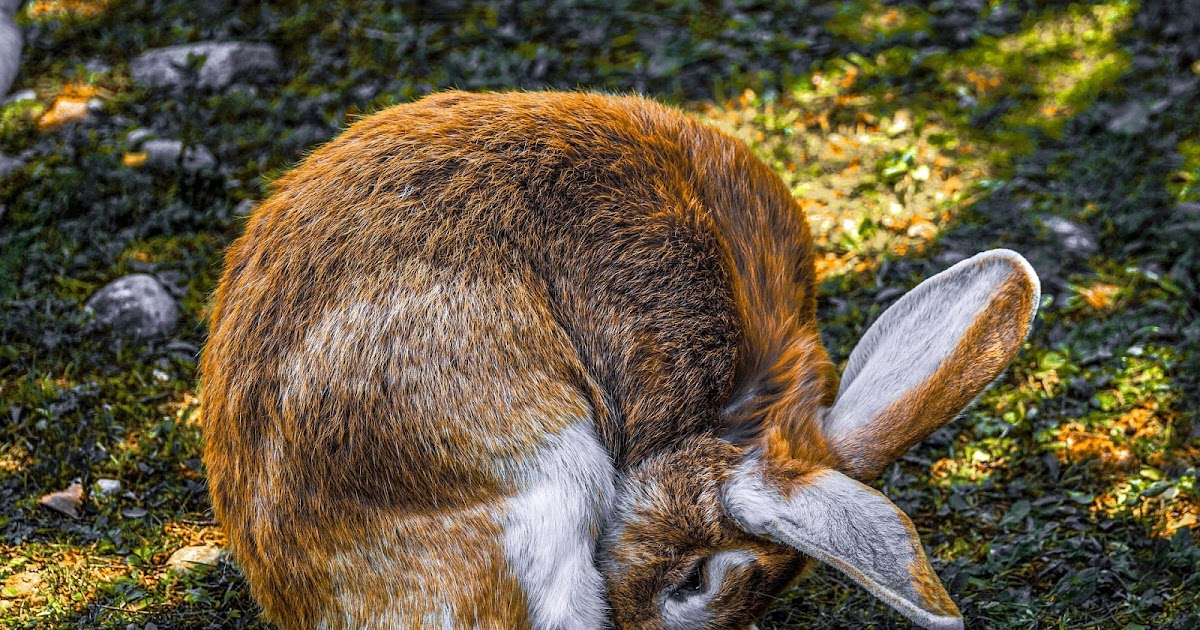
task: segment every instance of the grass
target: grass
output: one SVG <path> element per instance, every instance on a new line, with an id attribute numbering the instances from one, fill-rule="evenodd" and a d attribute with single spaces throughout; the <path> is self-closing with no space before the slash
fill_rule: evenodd
<path id="1" fill-rule="evenodd" d="M 994 0 L 977 4 L 909 1 L 673 3 L 661 2 L 450 3 L 438 11 L 375 1 L 323 3 L 46 0 L 28 3 L 20 18 L 28 40 L 17 87 L 37 95 L 0 108 L 0 150 L 26 162 L 0 186 L 0 627 L 263 627 L 243 581 L 230 562 L 184 574 L 165 567 L 175 549 L 224 540 L 208 509 L 201 454 L 194 362 L 205 337 L 206 300 L 219 275 L 221 252 L 243 227 L 236 206 L 266 196 L 271 180 L 359 115 L 445 87 L 637 90 L 675 103 L 743 139 L 784 177 L 811 217 L 822 278 L 823 335 L 835 359 L 843 360 L 866 326 L 907 288 L 965 255 L 1000 245 L 1024 252 L 1042 276 L 1045 296 L 1035 331 L 1015 365 L 961 419 L 906 455 L 877 484 L 914 518 L 936 567 L 972 627 L 1190 628 L 1200 624 L 1200 552 L 1193 535 L 1200 517 L 1200 320 L 1200 121 L 1191 105 L 1200 95 L 1200 21 L 1182 0 L 1137 3 Z M 173 98 L 133 87 L 129 58 L 143 48 L 210 39 L 270 41 L 282 50 L 286 70 L 261 85 Z M 163 277 L 183 306 L 183 322 L 172 338 L 147 344 L 115 343 L 87 329 L 82 303 L 105 283 L 134 271 Z M 908 624 L 832 571 L 820 570 L 780 600 L 762 627 L 902 627 Z M 213 170 L 191 173 L 142 165 L 125 137 L 137 127 L 208 147 L 219 162 Z M 37 499 L 77 481 L 89 492 L 77 520 L 40 507 Z M 1111 124 L 1132 107 L 1145 115 L 1144 128 L 1132 134 Z M 121 480 L 121 492 L 105 497 L 92 488 L 99 478 Z M 1084 239 L 1071 246 L 1054 229 L 1065 218 Z"/>

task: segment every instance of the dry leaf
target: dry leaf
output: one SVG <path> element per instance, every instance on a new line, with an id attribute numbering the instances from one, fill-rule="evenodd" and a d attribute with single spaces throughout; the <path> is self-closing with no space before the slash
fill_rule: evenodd
<path id="1" fill-rule="evenodd" d="M 81 484 L 75 483 L 64 490 L 48 494 L 39 499 L 39 504 L 76 519 L 80 518 L 79 509 L 82 505 L 84 493 Z"/>
<path id="2" fill-rule="evenodd" d="M 24 598 L 37 593 L 39 584 L 41 580 L 39 574 L 35 571 L 27 571 L 10 576 L 4 581 L 3 586 L 0 590 L 0 596 L 10 599 Z"/>
<path id="3" fill-rule="evenodd" d="M 218 563 L 221 551 L 218 547 L 206 545 L 185 546 L 173 552 L 167 562 L 167 567 L 180 572 L 190 571 L 200 565 L 212 566 Z"/>

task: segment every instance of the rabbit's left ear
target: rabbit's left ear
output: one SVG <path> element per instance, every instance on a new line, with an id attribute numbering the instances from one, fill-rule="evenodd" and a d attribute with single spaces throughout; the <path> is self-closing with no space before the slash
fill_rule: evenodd
<path id="1" fill-rule="evenodd" d="M 978 254 L 922 282 L 890 307 L 868 330 L 850 355 L 836 399 L 826 417 L 823 432 L 844 463 L 840 468 L 856 480 L 871 481 L 910 447 L 956 416 L 1004 371 L 1026 338 L 1039 305 L 1040 287 L 1037 275 L 1025 259 L 1014 251 L 999 249 Z"/>
<path id="2" fill-rule="evenodd" d="M 921 627 L 936 630 L 960 630 L 963 626 L 961 615 L 929 563 L 912 523 L 902 511 L 879 492 L 834 470 L 822 468 L 799 477 L 783 481 L 767 473 L 762 460 L 751 458 L 744 461 L 723 487 L 722 501 L 725 512 L 747 532 L 790 547 L 836 568 Z"/>

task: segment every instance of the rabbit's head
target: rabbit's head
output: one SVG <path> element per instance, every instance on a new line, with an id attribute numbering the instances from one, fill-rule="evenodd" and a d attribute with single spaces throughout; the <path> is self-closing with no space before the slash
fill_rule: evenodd
<path id="1" fill-rule="evenodd" d="M 885 312 L 866 333 L 849 358 L 839 388 L 831 376 L 807 399 L 755 401 L 754 391 L 738 399 L 736 414 L 755 404 L 777 407 L 757 415 L 762 424 L 740 438 L 705 434 L 638 464 L 620 480 L 615 508 L 601 545 L 599 563 L 607 582 L 614 623 L 621 628 L 744 628 L 815 559 L 831 565 L 924 628 L 961 628 L 961 616 L 927 560 L 911 520 L 882 494 L 866 485 L 916 442 L 956 416 L 1005 369 L 1026 337 L 1039 301 L 1038 277 L 1021 256 L 1003 249 L 975 256 L 922 283 Z"/>

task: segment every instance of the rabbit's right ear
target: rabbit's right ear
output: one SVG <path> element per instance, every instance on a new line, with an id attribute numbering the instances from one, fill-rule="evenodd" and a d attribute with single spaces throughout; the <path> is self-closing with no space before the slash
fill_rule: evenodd
<path id="1" fill-rule="evenodd" d="M 790 547 L 837 569 L 921 627 L 932 630 L 961 630 L 963 626 L 961 615 L 930 564 L 911 520 L 880 492 L 835 470 L 820 468 L 797 477 L 772 475 L 770 465 L 751 456 L 735 470 L 723 488 L 722 501 L 724 510 L 744 531 Z"/>
<path id="2" fill-rule="evenodd" d="M 840 468 L 855 479 L 869 482 L 909 448 L 955 417 L 1000 375 L 1014 357 L 1029 332 L 1039 302 L 1040 286 L 1036 273 L 1024 258 L 1010 250 L 993 250 L 971 257 L 924 281 L 889 308 L 866 333 L 851 354 L 836 399 L 825 420 L 823 432 L 844 463 Z"/>

